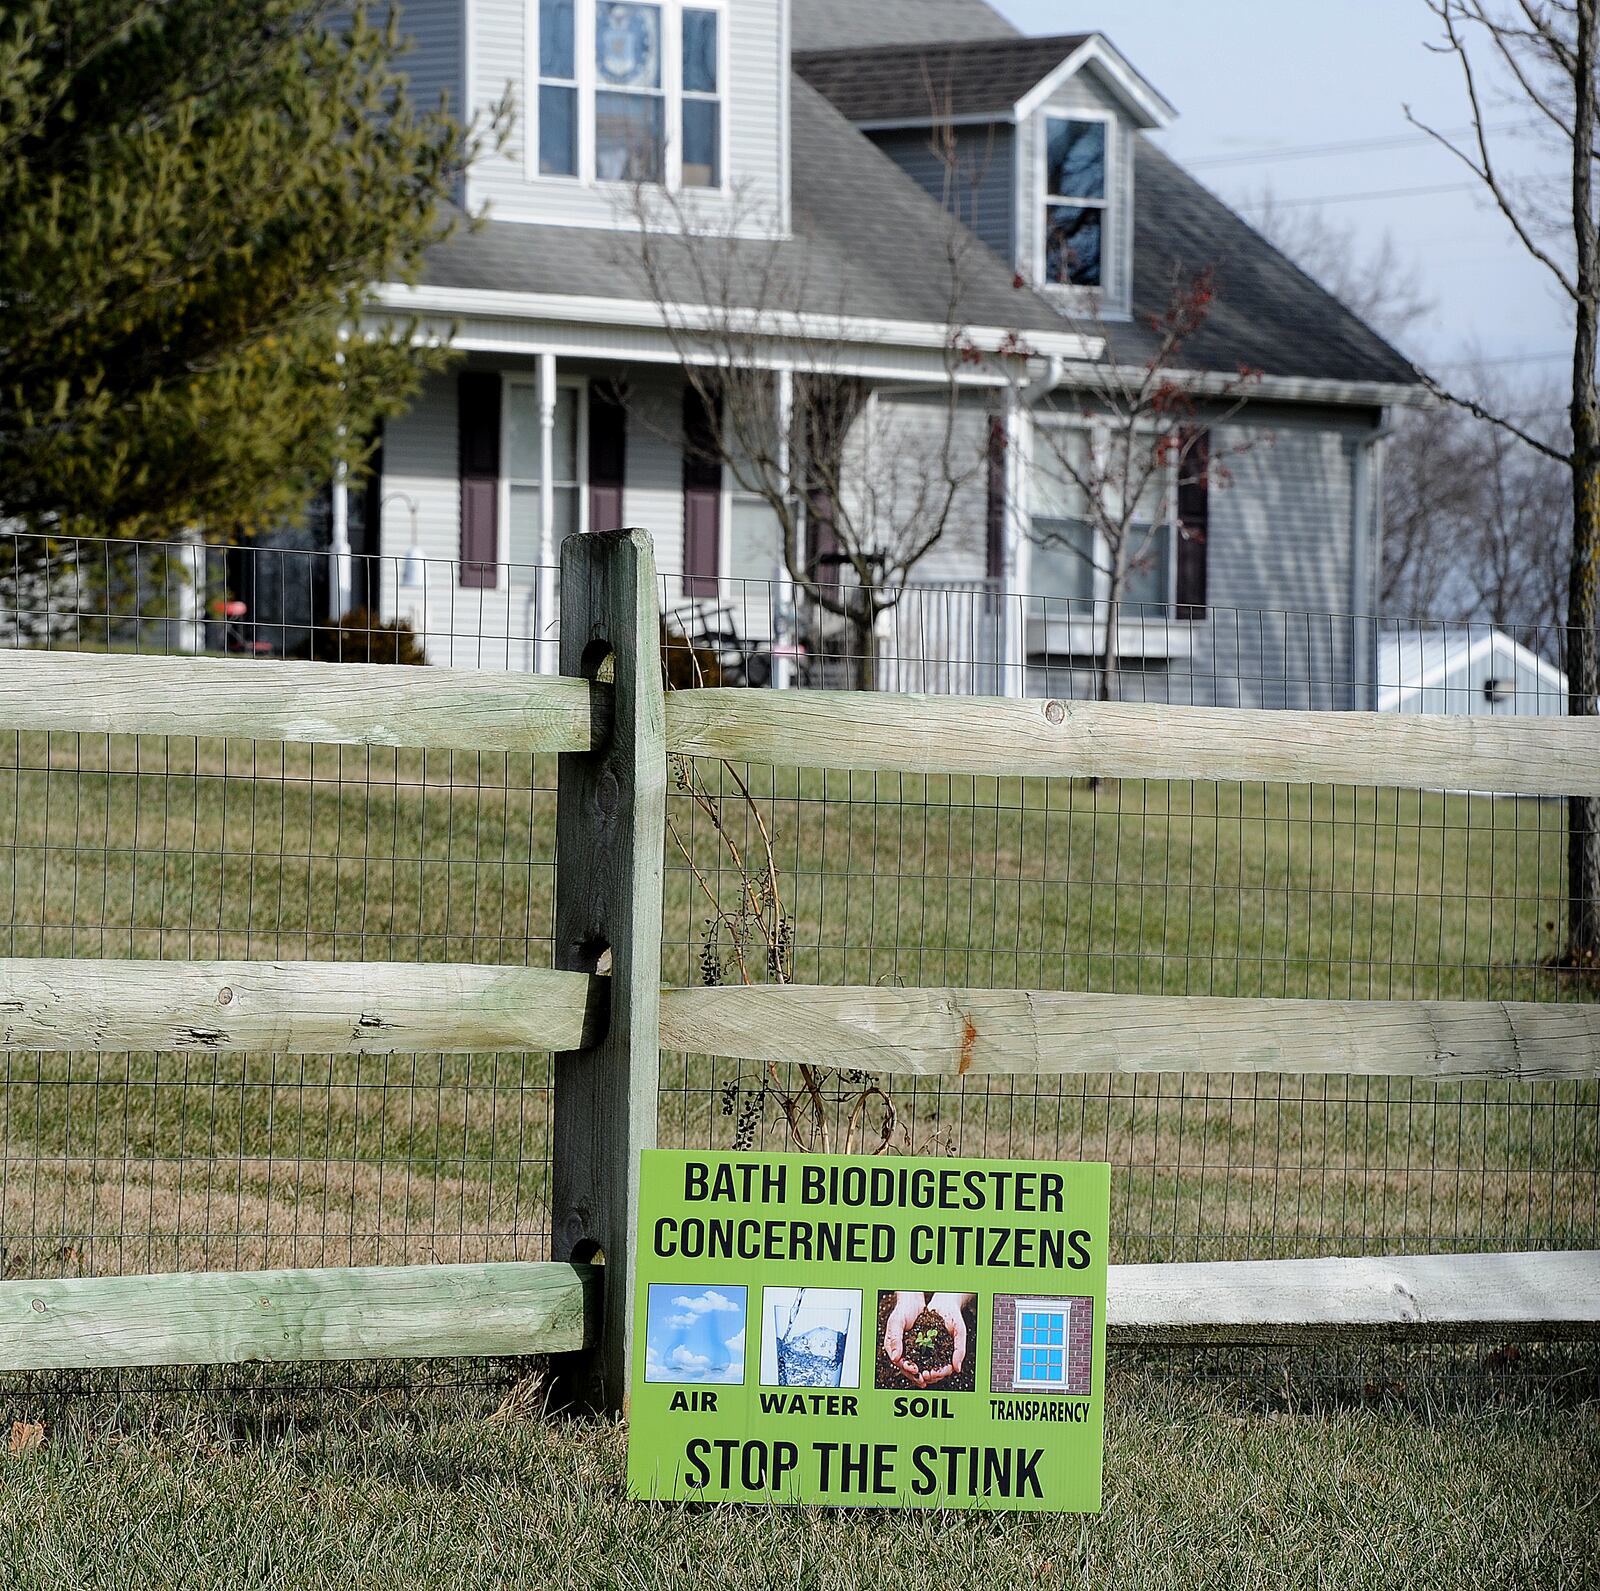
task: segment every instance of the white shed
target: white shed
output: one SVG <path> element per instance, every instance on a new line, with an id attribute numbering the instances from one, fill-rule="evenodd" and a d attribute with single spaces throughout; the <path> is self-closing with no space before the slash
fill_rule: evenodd
<path id="1" fill-rule="evenodd" d="M 1379 710 L 1388 712 L 1536 716 L 1564 715 L 1567 710 L 1567 681 L 1563 672 L 1498 629 L 1463 627 L 1402 631 L 1382 636 L 1378 650 Z"/>

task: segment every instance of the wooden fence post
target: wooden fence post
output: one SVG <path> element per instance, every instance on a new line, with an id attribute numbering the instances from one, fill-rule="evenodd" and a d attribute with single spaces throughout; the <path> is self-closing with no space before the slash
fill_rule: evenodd
<path id="1" fill-rule="evenodd" d="M 609 1001 L 602 1037 L 587 1048 L 556 1056 L 552 1158 L 553 1259 L 583 1262 L 604 1257 L 603 1316 L 594 1348 L 559 1363 L 575 1398 L 610 1411 L 625 1410 L 629 1386 L 633 1297 L 631 1250 L 637 1222 L 640 1154 L 655 1142 L 659 1069 L 660 953 L 667 765 L 658 604 L 652 545 L 647 533 L 637 529 L 567 537 L 561 549 L 560 672 L 611 683 L 609 727 L 591 752 L 562 753 L 559 764 L 554 962 L 559 970 L 602 972 L 609 951 Z"/>

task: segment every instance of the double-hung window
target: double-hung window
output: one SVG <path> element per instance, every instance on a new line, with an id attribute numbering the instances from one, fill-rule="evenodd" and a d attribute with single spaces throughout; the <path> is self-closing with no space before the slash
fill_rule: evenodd
<path id="1" fill-rule="evenodd" d="M 682 5 L 676 0 L 537 0 L 537 174 L 603 182 L 640 183 L 690 188 L 720 188 L 724 183 L 725 13 L 721 4 Z"/>
<path id="2" fill-rule="evenodd" d="M 1095 467 L 1096 450 L 1112 445 L 1085 426 L 1067 426 L 1036 440 L 1031 502 L 1032 535 L 1030 589 L 1040 599 L 1069 599 L 1063 617 L 1089 617 L 1092 604 L 1110 600 L 1112 572 L 1119 552 L 1096 527 L 1090 515 L 1086 486 L 1093 485 L 1108 496 L 1107 509 L 1116 516 L 1120 483 Z M 1128 521 L 1121 553 L 1123 621 L 1128 622 L 1173 602 L 1177 470 L 1174 464 L 1135 458 L 1130 486 L 1142 488 L 1135 511 Z"/>
<path id="3" fill-rule="evenodd" d="M 1176 517 L 1176 468 L 1157 463 L 1145 487 L 1128 529 L 1125 559 L 1126 574 L 1123 600 L 1134 607 L 1148 609 L 1166 606 L 1171 601 L 1174 570 L 1173 547 Z"/>
<path id="4" fill-rule="evenodd" d="M 1107 140 L 1109 124 L 1105 121 L 1047 116 L 1045 120 L 1044 241 L 1044 280 L 1048 285 L 1091 288 L 1103 288 L 1108 226 Z"/>
<path id="5" fill-rule="evenodd" d="M 1064 1391 L 1068 1383 L 1068 1328 L 1070 1320 L 1070 1304 L 1065 1300 L 1018 1299 L 1017 1304 L 1013 1386 L 1018 1389 Z"/>
<path id="6" fill-rule="evenodd" d="M 1091 602 L 1097 594 L 1098 548 L 1083 482 L 1092 480 L 1089 431 L 1075 426 L 1037 441 L 1033 486 L 1030 587 L 1038 598 L 1070 599 L 1075 615 L 1078 604 Z"/>
<path id="7" fill-rule="evenodd" d="M 539 174 L 575 177 L 578 173 L 579 149 L 578 125 L 579 95 L 577 65 L 575 0 L 540 0 L 537 57 L 539 66 L 537 140 Z"/>
<path id="8" fill-rule="evenodd" d="M 681 180 L 684 187 L 720 188 L 721 182 L 720 14 L 715 10 L 693 7 L 683 10 L 682 33 L 682 137 Z"/>
<path id="9" fill-rule="evenodd" d="M 599 0 L 595 7 L 594 159 L 597 179 L 605 181 L 660 183 L 664 177 L 666 128 L 662 38 L 662 6 L 625 0 Z"/>

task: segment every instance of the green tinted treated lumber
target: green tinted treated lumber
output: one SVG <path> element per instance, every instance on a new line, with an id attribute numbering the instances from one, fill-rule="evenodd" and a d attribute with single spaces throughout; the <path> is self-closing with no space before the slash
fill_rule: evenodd
<path id="1" fill-rule="evenodd" d="M 759 985 L 671 989 L 662 998 L 662 1042 L 665 1049 L 762 1062 L 811 1063 L 889 1074 L 959 1076 L 1166 1072 L 1342 1074 L 1415 1077 L 1439 1082 L 1491 1078 L 1538 1081 L 1600 1077 L 1600 1004 L 1449 1001 L 1347 1001 L 967 989 Z"/>
<path id="2" fill-rule="evenodd" d="M 605 981 L 570 972 L 480 965 L 343 962 L 175 962 L 0 958 L 0 1048 L 40 1052 L 151 1051 L 267 1052 L 312 1054 L 474 1053 L 568 1049 L 591 1042 L 604 1027 Z"/>
<path id="3" fill-rule="evenodd" d="M 585 748 L 593 743 L 606 698 L 581 681 L 502 671 L 198 657 L 111 655 L 0 649 L 0 729 L 211 737 L 350 745 L 549 753 Z"/>
<path id="4" fill-rule="evenodd" d="M 590 1338 L 598 1304 L 598 1284 L 589 1267 L 547 1262 L 494 1263 L 28 1280 L 0 1283 L 0 1371 L 555 1353 L 580 1349 Z"/>
<path id="5" fill-rule="evenodd" d="M 669 751 L 775 766 L 929 774 L 1283 782 L 1509 792 L 1537 795 L 1600 794 L 1600 718 L 1489 717 L 1263 710 L 1036 699 L 1026 700 L 812 690 L 774 691 L 718 688 L 673 693 L 667 702 Z"/>
<path id="6" fill-rule="evenodd" d="M 659 1007 L 667 764 L 656 574 L 650 537 L 640 529 L 569 537 L 562 545 L 560 665 L 564 675 L 594 677 L 608 656 L 613 704 L 609 737 L 592 752 L 563 754 L 558 774 L 554 964 L 568 970 L 591 973 L 609 952 L 607 1027 L 597 1043 L 555 1057 L 552 1141 L 552 1252 L 558 1258 L 582 1261 L 604 1254 L 605 1298 L 600 1340 L 594 1353 L 561 1367 L 580 1398 L 611 1410 L 625 1410 L 630 1378 L 634 1287 L 631 1251 L 637 1224 L 640 1154 L 655 1144 L 659 1078 Z"/>
<path id="7" fill-rule="evenodd" d="M 1589 1340 L 1600 1338 L 1600 1250 L 1418 1256 L 1116 1265 L 1108 1269 L 1107 1316 L 1111 1344 L 1260 1343 L 1414 1340 L 1452 1341 Z"/>

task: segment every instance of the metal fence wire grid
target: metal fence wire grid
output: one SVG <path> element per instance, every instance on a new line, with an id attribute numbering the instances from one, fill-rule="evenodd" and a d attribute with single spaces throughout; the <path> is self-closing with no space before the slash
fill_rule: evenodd
<path id="1" fill-rule="evenodd" d="M 674 756 L 669 772 L 661 958 L 667 985 L 780 982 L 1336 999 L 1596 1001 L 1595 973 L 1563 967 L 1566 814 L 1562 801 L 1486 792 L 1240 782 L 847 773 Z M 0 955 L 30 957 L 552 965 L 556 759 L 542 755 L 0 729 Z M 551 1060 L 545 1053 L 319 1055 L 215 1053 L 201 1034 L 171 1053 L 6 1053 L 0 1128 L 0 1269 L 7 1278 L 550 1258 Z M 1600 1247 L 1600 1086 L 1593 1081 L 1432 1083 L 1414 1078 L 1270 1074 L 915 1078 L 832 1070 L 802 1129 L 808 1146 L 873 1150 L 1110 1161 L 1113 1263 Z M 540 570 L 504 565 L 495 591 L 461 588 L 454 565 L 370 557 L 343 571 L 315 551 L 39 541 L 10 536 L 0 566 L 0 646 L 54 651 L 203 654 L 550 671 L 560 632 Z M 1557 635 L 1315 614 L 1210 610 L 1200 619 L 1151 608 L 1126 617 L 1121 698 L 1179 704 L 1535 714 L 1564 711 Z M 1072 698 L 1097 692 L 1093 608 L 974 586 L 907 589 L 881 619 L 873 674 L 880 690 Z M 669 575 L 659 589 L 668 680 L 794 690 L 851 683 L 850 637 L 777 582 L 723 581 L 714 596 Z M 657 1127 L 664 1146 L 794 1148 L 801 1143 L 786 1105 L 806 1087 L 794 1069 L 673 1052 L 661 1056 Z M 998 640 L 1007 604 L 1029 640 L 1011 674 Z"/>

